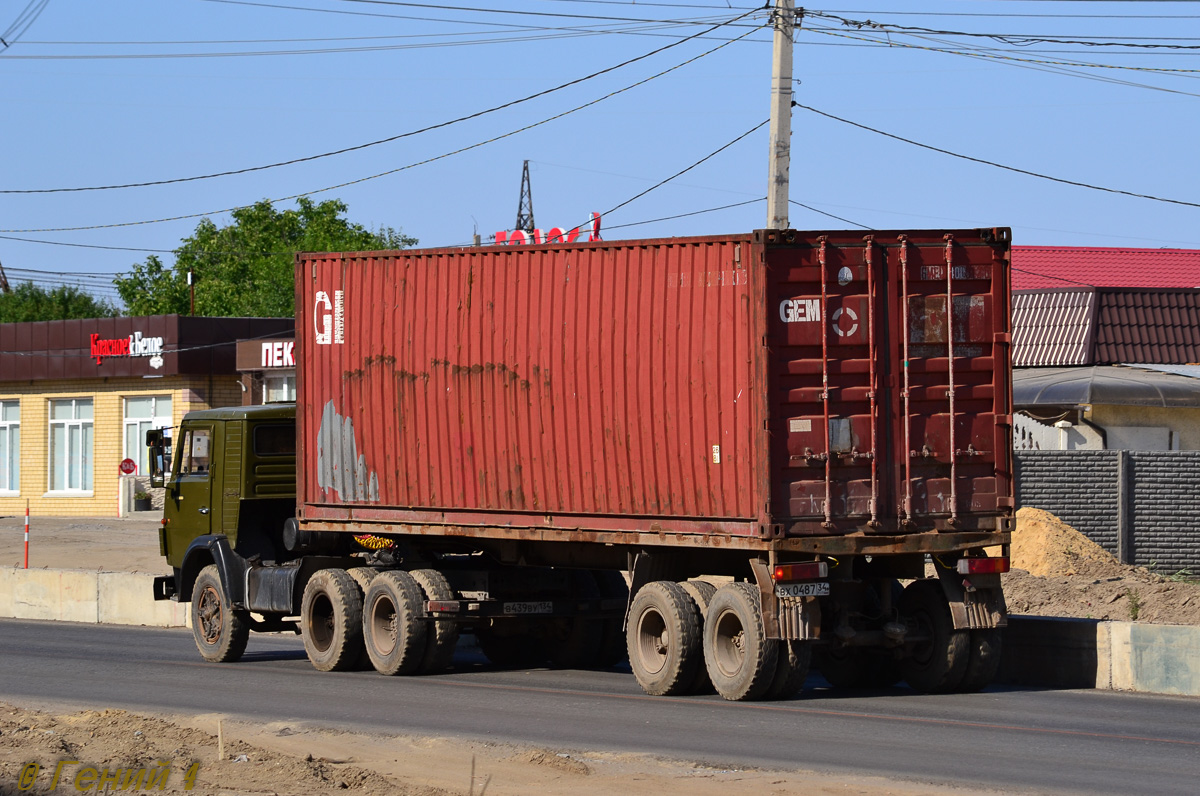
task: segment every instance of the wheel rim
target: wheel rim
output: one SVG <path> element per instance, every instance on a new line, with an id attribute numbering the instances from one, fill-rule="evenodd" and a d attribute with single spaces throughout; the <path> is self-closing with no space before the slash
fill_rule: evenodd
<path id="1" fill-rule="evenodd" d="M 397 621 L 397 612 L 395 604 L 385 596 L 381 595 L 371 606 L 369 624 L 371 629 L 370 642 L 372 649 L 381 656 L 389 656 L 395 648 L 398 640 Z"/>
<path id="2" fill-rule="evenodd" d="M 321 652 L 328 650 L 332 644 L 334 633 L 334 614 L 332 601 L 324 593 L 316 596 L 312 603 L 308 623 L 309 635 L 314 647 Z"/>
<path id="3" fill-rule="evenodd" d="M 909 660 L 921 667 L 927 667 L 934 658 L 938 642 L 934 630 L 934 622 L 926 611 L 922 610 L 915 613 L 912 618 L 917 626 L 917 635 L 926 639 L 915 643 L 910 651 Z"/>
<path id="4" fill-rule="evenodd" d="M 201 635 L 206 643 L 215 644 L 219 640 L 221 631 L 221 602 L 215 588 L 208 585 L 202 592 L 197 611 L 200 624 Z"/>
<path id="5" fill-rule="evenodd" d="M 656 674 L 666 666 L 669 648 L 666 622 L 660 613 L 653 609 L 648 609 L 639 616 L 637 627 L 637 642 L 635 646 L 639 666 L 647 673 Z"/>
<path id="6" fill-rule="evenodd" d="M 713 646 L 715 663 L 724 676 L 735 677 L 742 669 L 746 658 L 746 633 L 742 622 L 735 612 L 726 610 L 718 618 L 715 624 L 715 636 Z"/>

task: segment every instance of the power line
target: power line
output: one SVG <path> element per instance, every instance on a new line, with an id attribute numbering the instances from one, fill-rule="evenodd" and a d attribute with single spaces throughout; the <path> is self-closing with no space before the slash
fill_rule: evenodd
<path id="1" fill-rule="evenodd" d="M 443 128 L 513 107 L 587 81 L 651 57 L 683 44 L 757 12 L 753 10 L 727 21 L 718 23 L 705 30 L 609 67 L 527 96 L 480 111 L 419 129 L 357 145 L 319 154 L 263 165 L 196 176 L 132 183 L 82 187 L 39 189 L 14 189 L 0 190 L 0 194 L 36 194 L 109 190 L 174 184 L 237 175 L 298 164 L 361 150 Z"/>
<path id="2" fill-rule="evenodd" d="M 829 119 L 928 150 L 960 159 L 1050 181 L 1082 188 L 1172 204 L 1200 208 L 1200 203 L 1161 197 L 1118 189 L 1110 188 L 1048 175 L 954 152 L 922 143 L 842 118 L 793 101 L 793 107 L 798 107 Z"/>
<path id="3" fill-rule="evenodd" d="M 657 79 L 714 53 L 758 31 L 751 30 L 736 38 L 721 44 L 682 62 L 622 88 L 550 117 L 464 147 L 403 166 L 341 183 L 284 197 L 266 200 L 272 203 L 287 201 L 343 188 L 387 176 L 454 156 L 521 133 L 560 119 Z M 210 216 L 234 211 L 247 206 L 239 206 L 231 208 L 140 221 L 60 228 L 0 229 L 0 233 L 11 234 L 82 231 L 86 231 L 162 223 Z"/>
<path id="4" fill-rule="evenodd" d="M 767 197 L 762 197 L 731 204 L 663 217 L 641 221 L 609 226 L 604 228 L 608 230 L 619 229 L 694 216 L 739 207 L 760 202 L 765 201 Z"/>
<path id="5" fill-rule="evenodd" d="M 823 211 L 811 206 L 798 201 L 789 199 L 789 203 L 796 205 L 819 214 L 851 225 L 860 227 L 864 229 L 872 229 L 872 227 Z"/>

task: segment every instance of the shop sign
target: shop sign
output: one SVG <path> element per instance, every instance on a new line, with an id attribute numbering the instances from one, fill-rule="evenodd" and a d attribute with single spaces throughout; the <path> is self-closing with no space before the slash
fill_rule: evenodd
<path id="1" fill-rule="evenodd" d="M 261 364 L 263 368 L 295 368 L 294 350 L 295 341 L 268 341 L 261 344 Z"/>
<path id="2" fill-rule="evenodd" d="M 127 338 L 102 339 L 98 333 L 91 333 L 90 338 L 90 356 L 95 359 L 98 366 L 106 358 L 129 357 L 148 357 L 150 366 L 156 369 L 161 367 L 163 363 L 162 356 L 164 343 L 162 337 L 144 337 L 141 332 L 135 332 Z"/>

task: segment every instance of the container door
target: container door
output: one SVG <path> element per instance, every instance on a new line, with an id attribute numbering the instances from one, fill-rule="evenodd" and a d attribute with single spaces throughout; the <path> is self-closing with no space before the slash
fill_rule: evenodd
<path id="1" fill-rule="evenodd" d="M 791 245 L 767 248 L 770 279 L 767 295 L 773 515 L 789 534 L 896 533 L 914 529 L 993 526 L 979 517 L 1007 508 L 1004 498 L 1011 494 L 1011 454 L 1005 418 L 1009 415 L 1007 238 L 989 241 L 974 230 L 943 237 L 944 233 L 833 234 L 799 239 Z M 948 290 L 954 312 L 946 314 Z"/>

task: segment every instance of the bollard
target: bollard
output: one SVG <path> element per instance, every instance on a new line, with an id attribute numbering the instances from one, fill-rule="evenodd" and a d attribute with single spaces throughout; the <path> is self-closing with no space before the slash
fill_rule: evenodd
<path id="1" fill-rule="evenodd" d="M 27 498 L 26 510 L 24 522 L 24 567 L 27 571 L 29 567 L 29 502 Z"/>

